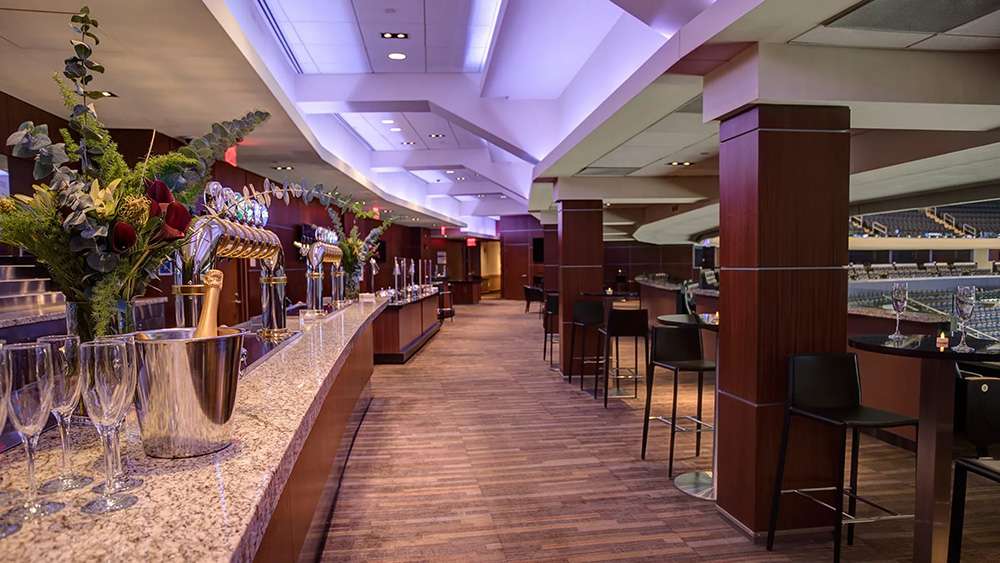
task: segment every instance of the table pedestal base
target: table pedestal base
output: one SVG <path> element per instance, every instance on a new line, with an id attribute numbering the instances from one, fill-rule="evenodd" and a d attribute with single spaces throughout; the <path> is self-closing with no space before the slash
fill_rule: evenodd
<path id="1" fill-rule="evenodd" d="M 716 497 L 714 486 L 713 471 L 694 471 L 678 475 L 674 480 L 674 484 L 676 488 L 688 495 L 703 500 L 709 500 L 714 501 Z"/>

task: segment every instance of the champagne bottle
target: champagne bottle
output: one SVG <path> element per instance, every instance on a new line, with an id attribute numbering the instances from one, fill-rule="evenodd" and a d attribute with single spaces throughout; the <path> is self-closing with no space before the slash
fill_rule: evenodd
<path id="1" fill-rule="evenodd" d="M 202 277 L 202 282 L 205 287 L 205 294 L 199 319 L 193 335 L 194 338 L 211 337 L 218 337 L 218 313 L 219 299 L 223 282 L 223 272 L 213 269 L 206 272 Z"/>

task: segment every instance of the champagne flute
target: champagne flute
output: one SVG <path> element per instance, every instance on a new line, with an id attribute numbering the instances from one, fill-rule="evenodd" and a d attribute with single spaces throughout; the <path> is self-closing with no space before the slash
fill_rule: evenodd
<path id="1" fill-rule="evenodd" d="M 9 416 L 25 447 L 28 477 L 28 497 L 24 503 L 7 514 L 9 519 L 29 521 L 57 512 L 65 507 L 64 503 L 38 499 L 35 471 L 35 455 L 39 437 L 51 411 L 53 395 L 52 362 L 51 349 L 48 343 L 24 343 L 5 346 L 3 350 L 11 380 L 11 388 L 8 401 Z"/>
<path id="2" fill-rule="evenodd" d="M 117 428 L 133 399 L 135 372 L 128 364 L 125 341 L 114 339 L 105 339 L 81 344 L 81 374 L 83 381 L 82 396 L 89 415 L 101 439 L 105 457 L 106 485 L 102 496 L 85 504 L 81 511 L 90 514 L 101 514 L 125 509 L 135 504 L 138 499 L 134 496 L 118 492 L 114 485 L 113 443 Z"/>
<path id="3" fill-rule="evenodd" d="M 127 390 L 128 402 L 125 407 L 125 413 L 115 427 L 112 438 L 111 458 L 114 478 L 112 482 L 114 491 L 123 492 L 139 488 L 144 482 L 140 478 L 128 476 L 124 470 L 121 459 L 121 437 L 125 419 L 130 405 L 134 402 L 135 392 L 138 380 L 138 357 L 134 334 L 126 334 L 124 335 L 112 335 L 97 337 L 98 341 L 121 341 L 125 347 L 126 369 L 131 369 L 133 373 L 131 380 L 131 388 Z M 104 494 L 106 483 L 101 482 L 92 489 L 96 494 Z"/>
<path id="4" fill-rule="evenodd" d="M 960 286 L 956 288 L 955 301 L 955 312 L 960 321 L 961 338 L 959 343 L 951 348 L 952 350 L 962 353 L 967 353 L 975 350 L 966 344 L 966 334 L 967 324 L 973 314 L 976 302 L 976 288 L 973 286 Z"/>
<path id="5" fill-rule="evenodd" d="M 71 446 L 69 436 L 72 420 L 72 415 L 78 404 L 80 396 L 79 357 L 80 338 L 72 335 L 58 335 L 39 338 L 37 342 L 50 345 L 53 387 L 52 413 L 57 422 L 60 434 L 62 458 L 62 468 L 60 476 L 43 484 L 39 490 L 46 494 L 71 490 L 86 486 L 94 480 L 90 477 L 73 473 L 70 455 Z"/>
<path id="6" fill-rule="evenodd" d="M 905 311 L 908 298 L 908 284 L 905 282 L 896 282 L 892 284 L 891 295 L 892 305 L 895 312 L 896 320 L 895 332 L 888 337 L 893 341 L 899 341 L 906 338 L 900 331 L 900 321 L 901 313 Z"/>
<path id="7" fill-rule="evenodd" d="M 0 430 L 4 425 L 6 420 L 11 382 L 11 378 L 9 370 L 7 369 L 6 354 L 0 351 Z M 6 519 L 0 522 L 0 540 L 15 533 L 21 529 L 21 524 Z M 0 341 L 0 349 L 5 343 Z"/>

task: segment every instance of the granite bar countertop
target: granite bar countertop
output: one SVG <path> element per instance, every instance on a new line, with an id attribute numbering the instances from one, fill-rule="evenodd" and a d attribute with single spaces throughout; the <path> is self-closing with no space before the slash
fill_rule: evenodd
<path id="1" fill-rule="evenodd" d="M 679 291 L 681 287 L 679 284 L 664 280 L 659 280 L 642 276 L 636 276 L 634 279 L 636 283 L 650 287 L 671 291 Z"/>
<path id="2" fill-rule="evenodd" d="M 0 313 L 0 328 L 6 328 L 55 320 L 65 319 L 65 303 L 58 304 L 41 307 L 19 309 Z M 167 297 L 136 298 L 136 307 L 167 303 Z"/>
<path id="3" fill-rule="evenodd" d="M 63 511 L 25 525 L 21 531 L 0 541 L 0 561 L 248 561 L 253 559 L 283 488 L 327 394 L 361 331 L 385 308 L 385 298 L 372 303 L 357 303 L 329 315 L 315 328 L 309 330 L 252 369 L 240 379 L 233 421 L 234 443 L 213 455 L 177 460 L 152 459 L 143 454 L 134 410 L 128 417 L 123 448 L 127 472 L 146 481 L 140 488 L 130 492 L 140 499 L 134 507 L 107 515 L 91 516 L 80 512 L 80 507 L 96 496 L 89 488 L 50 495 L 45 498 L 67 503 Z M 103 459 L 94 428 L 80 424 L 72 429 L 74 469 L 103 482 Z M 59 434 L 50 431 L 42 436 L 37 461 L 37 477 L 41 483 L 59 475 Z M 23 489 L 26 482 L 23 450 L 6 451 L 0 458 L 0 468 L 6 480 L 3 485 Z"/>
<path id="4" fill-rule="evenodd" d="M 389 301 L 387 304 L 388 307 L 400 307 L 421 301 L 427 298 L 437 296 L 439 292 L 438 288 L 432 287 L 428 292 L 415 297 L 411 297 L 407 299 L 399 301 Z"/>

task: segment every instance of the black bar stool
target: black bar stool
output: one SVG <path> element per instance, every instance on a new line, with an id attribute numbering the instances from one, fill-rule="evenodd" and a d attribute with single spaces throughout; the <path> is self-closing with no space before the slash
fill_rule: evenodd
<path id="1" fill-rule="evenodd" d="M 955 463 L 948 549 L 948 563 L 958 563 L 961 558 L 962 536 L 964 521 L 967 477 L 969 472 L 1000 484 L 1000 461 L 988 456 L 989 447 L 1000 442 L 1000 378 L 971 375 L 963 378 L 959 383 L 959 392 L 965 400 L 965 436 L 976 447 L 976 458 L 959 458 Z"/>
<path id="2" fill-rule="evenodd" d="M 853 524 L 909 518 L 913 516 L 899 514 L 857 495 L 857 470 L 861 428 L 885 428 L 905 426 L 916 426 L 918 421 L 914 418 L 861 405 L 860 375 L 856 353 L 831 353 L 793 356 L 789 359 L 789 384 L 769 526 L 766 549 L 772 550 L 782 494 L 795 494 L 805 497 L 838 514 L 834 530 L 834 561 L 839 563 L 841 550 L 841 532 L 844 521 L 848 521 L 848 545 L 853 544 Z M 834 426 L 842 430 L 837 466 L 837 480 L 833 487 L 781 490 L 789 440 L 792 415 L 805 417 Z M 852 431 L 851 462 L 848 491 L 844 490 L 844 459 L 846 452 L 847 429 Z M 887 516 L 855 518 L 857 500 L 886 513 Z M 810 493 L 835 492 L 833 506 L 815 497 Z M 849 498 L 848 512 L 842 511 L 845 492 Z"/>
<path id="3" fill-rule="evenodd" d="M 541 305 L 539 309 L 539 314 L 541 317 L 544 310 L 545 293 L 541 288 L 526 285 L 523 286 L 525 302 L 525 313 L 530 312 L 531 303 L 537 302 Z"/>
<path id="4" fill-rule="evenodd" d="M 546 300 L 545 303 L 543 321 L 544 334 L 543 347 L 543 361 L 546 357 L 546 349 L 548 352 L 548 356 L 550 363 L 550 368 L 554 368 L 554 344 L 558 341 L 559 335 L 559 297 L 558 293 L 549 293 L 545 295 Z"/>
<path id="5" fill-rule="evenodd" d="M 648 358 L 648 340 L 649 326 L 648 313 L 646 309 L 623 309 L 611 308 L 608 312 L 606 327 L 599 329 L 599 334 L 604 336 L 603 350 L 604 374 L 604 407 L 607 408 L 609 393 L 611 339 L 614 338 L 614 357 L 615 361 L 614 376 L 616 383 L 616 389 L 620 390 L 619 383 L 621 379 L 632 379 L 634 383 L 634 397 L 637 397 L 639 370 L 638 344 L 641 337 L 644 347 L 644 358 Z M 620 337 L 632 337 L 634 348 L 634 365 L 631 376 L 622 376 L 622 370 L 620 366 Z M 594 396 L 597 396 L 597 380 L 595 377 L 594 388 Z"/>
<path id="6" fill-rule="evenodd" d="M 696 415 L 680 417 L 695 424 L 696 446 L 696 456 L 700 456 L 701 434 L 704 429 L 714 430 L 714 426 L 706 423 L 702 420 L 703 387 L 704 373 L 715 371 L 716 367 L 714 362 L 703 359 L 700 330 L 697 326 L 680 327 L 654 326 L 652 330 L 652 348 L 649 361 L 647 365 L 645 410 L 641 451 L 641 458 L 645 459 L 649 427 L 654 370 L 655 366 L 664 368 L 673 372 L 673 394 L 670 420 L 661 416 L 651 418 L 668 424 L 671 429 L 668 463 L 668 477 L 672 478 L 675 439 L 677 431 L 688 432 L 692 429 L 677 424 L 677 404 L 679 377 L 681 372 L 696 372 L 698 376 L 697 385 L 697 400 Z"/>
<path id="7" fill-rule="evenodd" d="M 588 330 L 597 329 L 604 325 L 605 309 L 604 304 L 600 301 L 578 301 L 573 304 L 570 337 L 570 359 L 566 376 L 571 384 L 574 371 L 574 361 L 576 357 L 576 334 L 578 327 L 582 333 L 582 348 L 580 358 L 580 385 L 582 390 L 585 369 L 587 361 L 586 348 Z M 591 363 L 599 363 L 600 356 L 592 356 Z M 595 365 L 594 377 L 597 378 L 597 366 Z"/>

